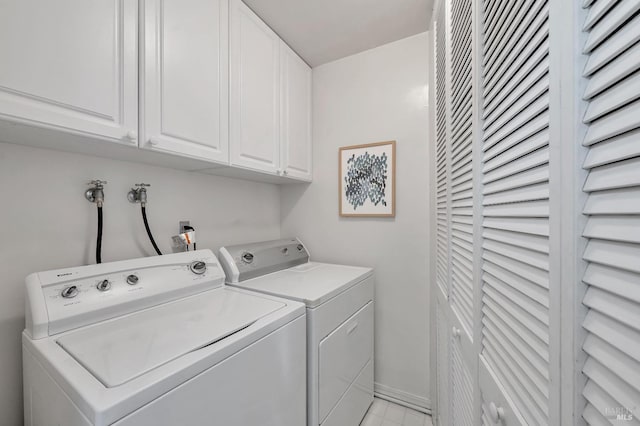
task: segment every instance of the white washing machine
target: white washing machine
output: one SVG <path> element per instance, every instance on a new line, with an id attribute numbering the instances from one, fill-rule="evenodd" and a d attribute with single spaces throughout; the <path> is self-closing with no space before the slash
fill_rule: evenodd
<path id="1" fill-rule="evenodd" d="M 224 275 L 214 254 L 209 249 L 31 274 L 26 280 L 27 300 L 26 329 L 23 334 L 23 355 L 25 424 L 29 426 L 43 425 L 194 426 L 300 426 L 306 421 L 306 324 L 304 304 L 224 286 Z"/>
<path id="2" fill-rule="evenodd" d="M 228 285 L 305 303 L 307 307 L 307 361 L 308 381 L 307 426 L 358 426 L 373 400 L 374 279 L 372 268 L 367 268 L 310 262 L 308 251 L 297 238 L 273 241 L 225 247 L 220 250 L 219 259 L 226 273 Z"/>

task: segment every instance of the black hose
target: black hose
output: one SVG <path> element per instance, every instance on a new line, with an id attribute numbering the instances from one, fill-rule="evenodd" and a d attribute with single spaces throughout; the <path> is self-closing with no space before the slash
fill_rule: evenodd
<path id="1" fill-rule="evenodd" d="M 103 217 L 102 206 L 97 206 L 98 220 L 97 240 L 96 249 L 96 263 L 99 264 L 103 261 L 101 260 L 102 240 Z"/>
<path id="2" fill-rule="evenodd" d="M 146 231 L 151 242 L 155 250 L 158 255 L 162 255 L 162 253 L 159 249 L 152 235 L 148 222 L 146 214 L 146 207 L 143 205 L 141 208 L 144 223 Z"/>

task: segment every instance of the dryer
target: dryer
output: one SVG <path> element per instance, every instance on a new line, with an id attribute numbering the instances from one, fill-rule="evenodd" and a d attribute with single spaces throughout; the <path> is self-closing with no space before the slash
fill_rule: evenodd
<path id="1" fill-rule="evenodd" d="M 307 311 L 307 426 L 358 426 L 373 400 L 374 286 L 374 276 L 371 268 L 311 262 L 306 248 L 297 238 L 271 241 L 225 247 L 219 251 L 219 258 L 226 275 L 228 285 L 263 294 L 281 297 L 305 303 Z"/>
<path id="2" fill-rule="evenodd" d="M 201 426 L 205 425 L 244 426 L 300 426 L 306 420 L 306 325 L 304 304 L 297 302 L 225 286 L 223 271 L 211 250 L 190 252 L 50 271 L 32 274 L 26 280 L 27 301 L 26 328 L 23 335 L 24 401 L 26 425 Z"/>

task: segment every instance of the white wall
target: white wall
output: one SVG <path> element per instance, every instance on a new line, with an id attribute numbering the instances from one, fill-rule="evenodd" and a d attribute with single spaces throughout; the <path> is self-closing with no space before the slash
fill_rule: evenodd
<path id="1" fill-rule="evenodd" d="M 134 183 L 149 182 L 147 214 L 155 239 L 163 252 L 171 252 L 169 237 L 177 233 L 179 220 L 190 220 L 197 231 L 198 248 L 210 248 L 216 251 L 221 245 L 280 238 L 280 208 L 279 187 L 272 185 L 198 174 L 151 166 L 8 144 L 0 143 L 0 301 L 0 425 L 22 425 L 22 376 L 20 334 L 24 327 L 24 277 L 32 272 L 95 262 L 96 206 L 86 201 L 83 194 L 90 179 L 99 178 L 108 181 L 105 190 L 103 257 L 104 262 L 155 254 L 144 230 L 139 205 L 129 204 L 125 194 Z"/>
<path id="2" fill-rule="evenodd" d="M 375 354 L 376 358 L 375 377 L 378 391 L 424 406 L 429 406 L 429 294 L 428 289 L 429 265 L 429 183 L 427 86 L 428 82 L 428 43 L 427 32 L 340 60 L 314 68 L 313 100 L 314 180 L 309 186 L 282 187 L 282 237 L 299 235 L 308 247 L 314 260 L 371 266 L 376 269 Z M 397 140 L 397 172 L 396 217 L 392 219 L 340 218 L 338 214 L 338 147 L 387 140 Z"/>

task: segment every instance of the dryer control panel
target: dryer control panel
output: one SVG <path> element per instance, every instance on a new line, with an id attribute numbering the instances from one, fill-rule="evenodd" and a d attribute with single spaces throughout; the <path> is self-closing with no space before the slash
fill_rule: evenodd
<path id="1" fill-rule="evenodd" d="M 309 262 L 309 254 L 305 246 L 296 238 L 292 238 L 232 246 L 222 247 L 219 253 L 221 263 L 228 283 L 236 283 L 277 271 L 286 269 Z"/>
<path id="2" fill-rule="evenodd" d="M 31 274 L 26 279 L 27 298 L 26 321 L 26 331 L 34 340 L 56 334 L 76 328 L 141 310 L 153 306 L 183 298 L 224 285 L 224 274 L 214 254 L 209 250 L 196 251 L 56 270 Z"/>

